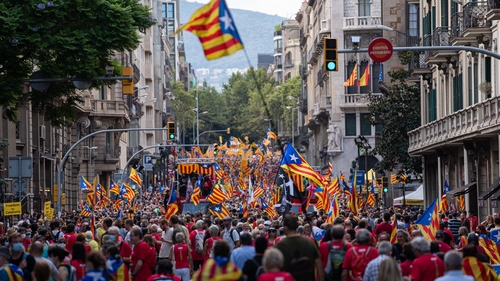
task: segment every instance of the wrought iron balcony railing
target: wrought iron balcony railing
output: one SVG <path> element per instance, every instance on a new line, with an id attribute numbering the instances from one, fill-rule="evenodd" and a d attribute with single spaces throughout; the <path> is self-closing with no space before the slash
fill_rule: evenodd
<path id="1" fill-rule="evenodd" d="M 452 40 L 457 37 L 461 37 L 464 28 L 463 21 L 463 14 L 462 12 L 458 12 L 454 14 L 453 14 L 451 18 L 451 29 L 450 40 Z"/>
<path id="2" fill-rule="evenodd" d="M 488 5 L 487 1 L 479 1 L 477 2 L 470 2 L 463 6 L 464 31 L 469 28 L 488 27 L 488 22 L 486 16 L 488 9 Z"/>

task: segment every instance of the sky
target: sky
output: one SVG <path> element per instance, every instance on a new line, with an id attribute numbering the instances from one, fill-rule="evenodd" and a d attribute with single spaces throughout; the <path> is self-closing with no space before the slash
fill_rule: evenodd
<path id="1" fill-rule="evenodd" d="M 301 4 L 304 0 L 226 0 L 228 7 L 232 9 L 241 9 L 254 11 L 268 14 L 281 16 L 287 18 L 294 18 L 296 13 L 299 11 Z M 205 4 L 209 2 L 209 0 L 186 0 L 192 2 L 196 2 Z"/>

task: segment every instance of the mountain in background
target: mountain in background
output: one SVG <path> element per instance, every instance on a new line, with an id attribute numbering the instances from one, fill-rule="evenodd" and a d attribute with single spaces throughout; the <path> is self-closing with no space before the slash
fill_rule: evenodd
<path id="1" fill-rule="evenodd" d="M 273 38 L 274 26 L 281 24 L 285 18 L 275 15 L 270 15 L 258 12 L 238 9 L 231 9 L 232 16 L 242 41 L 250 59 L 252 66 L 257 67 L 257 53 L 273 53 Z M 205 68 L 210 69 L 210 76 L 213 76 L 213 70 L 220 69 L 224 72 L 228 69 L 247 69 L 249 66 L 243 49 L 230 56 L 210 61 L 206 60 L 200 43 L 197 37 L 186 31 L 184 34 L 184 38 L 187 61 L 191 63 L 192 67 L 195 69 Z M 200 8 L 203 4 L 181 0 L 180 5 L 181 23 L 186 23 L 189 19 L 196 9 Z M 208 83 L 219 89 L 221 88 L 215 85 L 220 83 L 207 78 Z M 215 80 L 225 80 L 220 77 Z"/>

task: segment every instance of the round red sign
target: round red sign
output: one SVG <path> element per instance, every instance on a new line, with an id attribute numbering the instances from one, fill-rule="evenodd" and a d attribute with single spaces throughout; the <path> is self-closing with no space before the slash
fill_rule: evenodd
<path id="1" fill-rule="evenodd" d="M 392 55 L 393 51 L 393 47 L 390 41 L 384 38 L 377 38 L 373 40 L 372 40 L 368 48 L 368 53 L 370 57 L 373 61 L 382 63 L 390 59 Z"/>

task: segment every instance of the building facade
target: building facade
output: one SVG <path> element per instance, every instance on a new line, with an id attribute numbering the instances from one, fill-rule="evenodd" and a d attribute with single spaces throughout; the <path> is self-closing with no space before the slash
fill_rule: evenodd
<path id="1" fill-rule="evenodd" d="M 500 85 L 494 77 L 498 77 L 498 60 L 481 53 L 462 50 L 437 50 L 422 53 L 412 70 L 420 78 L 421 90 L 421 127 L 410 132 L 410 153 L 423 157 L 424 165 L 425 197 L 427 204 L 442 194 L 445 179 L 452 190 L 447 196 L 448 200 L 453 201 L 461 195 L 465 195 L 465 208 L 479 214 L 483 220 L 487 214 L 498 211 L 499 187 L 499 153 L 498 92 Z M 424 46 L 470 46 L 498 53 L 497 44 L 500 30 L 498 28 L 500 1 L 463 1 L 461 5 L 453 1 L 408 1 L 418 7 L 419 33 Z"/>
<path id="2" fill-rule="evenodd" d="M 334 174 L 342 172 L 347 176 L 353 160 L 358 163 L 361 170 L 368 170 L 376 166 L 379 159 L 373 156 L 359 155 L 355 138 L 361 136 L 365 138 L 372 148 L 376 145 L 376 139 L 380 128 L 369 125 L 366 119 L 369 115 L 368 106 L 368 94 L 380 95 L 379 80 L 388 80 L 387 71 L 402 69 L 398 57 L 394 55 L 388 62 L 380 63 L 372 61 L 367 53 L 355 52 L 338 55 L 338 72 L 324 72 L 324 38 L 337 38 L 339 50 L 353 50 L 367 48 L 373 39 L 383 36 L 390 39 L 394 46 L 405 46 L 407 42 L 399 38 L 398 33 L 381 31 L 381 24 L 403 33 L 407 33 L 407 7 L 404 1 L 398 0 L 388 1 L 372 0 L 341 1 L 319 0 L 310 0 L 303 3 L 296 17 L 299 24 L 301 60 L 301 73 L 303 89 L 299 107 L 304 117 L 298 124 L 300 131 L 300 144 L 305 148 L 307 159 L 312 165 L 323 171 L 328 167 L 328 162 L 332 162 Z M 353 77 L 351 84 L 344 84 L 349 77 Z"/>

